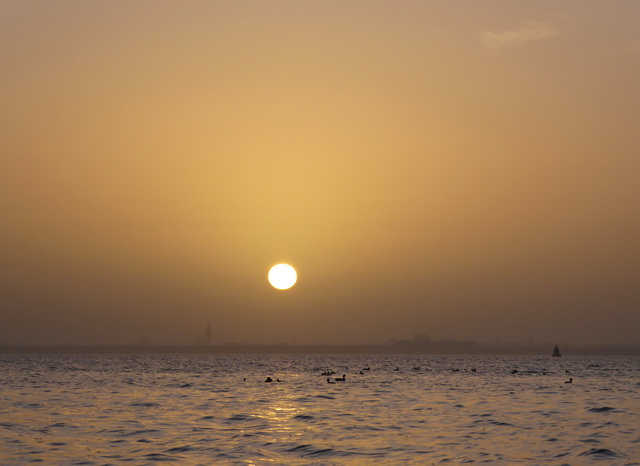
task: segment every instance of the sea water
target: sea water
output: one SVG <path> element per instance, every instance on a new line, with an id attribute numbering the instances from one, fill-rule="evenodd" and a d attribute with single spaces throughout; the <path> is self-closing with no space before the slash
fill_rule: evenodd
<path id="1" fill-rule="evenodd" d="M 146 464 L 161 461 L 190 464 L 420 464 L 488 462 L 502 464 L 640 464 L 640 357 L 575 357 L 336 355 L 206 355 L 0 355 L 0 465 L 39 462 L 46 464 Z M 346 374 L 345 381 L 334 381 Z"/>

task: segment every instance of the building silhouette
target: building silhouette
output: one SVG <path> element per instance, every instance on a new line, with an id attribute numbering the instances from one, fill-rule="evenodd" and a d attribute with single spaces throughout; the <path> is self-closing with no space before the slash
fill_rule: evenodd
<path id="1" fill-rule="evenodd" d="M 207 324 L 204 336 L 204 344 L 209 345 L 212 343 L 212 333 L 211 329 L 210 322 L 207 322 Z"/>

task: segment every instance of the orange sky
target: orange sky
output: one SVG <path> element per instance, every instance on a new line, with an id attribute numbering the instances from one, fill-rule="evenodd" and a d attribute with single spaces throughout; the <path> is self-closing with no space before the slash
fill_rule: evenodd
<path id="1" fill-rule="evenodd" d="M 585 1 L 552 2 L 294 1 L 0 1 L 0 343 L 128 343 L 147 338 L 159 343 L 191 343 L 211 320 L 215 342 L 375 343 L 428 332 L 433 338 L 640 344 L 640 3 Z M 265 280 L 269 266 L 286 261 L 298 268 L 299 283 L 289 292 L 275 292 Z"/>

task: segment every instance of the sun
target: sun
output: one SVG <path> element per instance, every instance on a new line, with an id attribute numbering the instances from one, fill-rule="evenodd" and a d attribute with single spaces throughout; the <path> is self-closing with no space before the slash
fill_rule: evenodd
<path id="1" fill-rule="evenodd" d="M 295 269 L 291 266 L 287 264 L 277 264 L 270 269 L 268 276 L 269 283 L 275 288 L 279 290 L 285 290 L 290 288 L 297 282 L 297 274 Z"/>

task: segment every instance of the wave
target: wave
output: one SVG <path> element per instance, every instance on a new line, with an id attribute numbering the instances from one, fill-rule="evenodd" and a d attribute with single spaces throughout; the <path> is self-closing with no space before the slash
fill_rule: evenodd
<path id="1" fill-rule="evenodd" d="M 604 407 L 592 408 L 588 409 L 589 412 L 600 413 L 610 412 L 617 411 L 617 409 L 613 407 L 609 407 L 605 406 Z"/>
<path id="2" fill-rule="evenodd" d="M 624 456 L 605 448 L 600 448 L 598 449 L 591 449 L 580 454 L 577 456 L 585 456 L 606 457 L 611 457 L 620 458 Z"/>
<path id="3" fill-rule="evenodd" d="M 548 362 L 550 358 L 413 356 L 348 357 L 274 356 L 261 358 L 262 370 L 250 356 L 150 356 L 74 358 L 73 365 L 88 371 L 66 370 L 61 366 L 49 371 L 46 362 L 67 360 L 62 355 L 27 359 L 0 359 L 4 377 L 0 381 L 0 431 L 4 439 L 0 454 L 0 465 L 40 461 L 44 464 L 80 464 L 91 454 L 91 464 L 122 462 L 149 464 L 158 461 L 181 464 L 342 464 L 352 466 L 363 464 L 417 464 L 479 462 L 502 464 L 605 461 L 624 464 L 619 458 L 640 458 L 640 427 L 634 418 L 640 386 L 637 379 L 640 358 L 612 359 L 605 363 L 619 369 L 615 378 L 587 365 L 599 360 L 574 357 Z M 329 367 L 347 375 L 348 382 L 331 386 L 317 373 Z M 263 374 L 276 374 L 288 383 L 265 387 Z M 565 391 L 566 370 L 582 384 Z M 524 377 L 511 377 L 512 368 L 517 368 Z M 531 371 L 542 371 L 548 375 L 526 375 Z M 34 372 L 39 374 L 37 385 L 31 383 Z M 360 375 L 361 368 L 372 366 L 370 371 Z M 135 385 L 128 384 L 135 372 Z"/>

